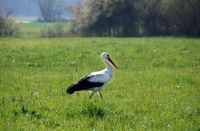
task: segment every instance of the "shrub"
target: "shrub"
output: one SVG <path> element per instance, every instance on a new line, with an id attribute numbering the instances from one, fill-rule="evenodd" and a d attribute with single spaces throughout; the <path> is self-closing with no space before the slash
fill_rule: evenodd
<path id="1" fill-rule="evenodd" d="M 7 37 L 18 36 L 19 32 L 19 24 L 18 24 L 13 20 L 9 18 L 5 17 L 1 17 L 0 15 L 0 37 Z"/>
<path id="2" fill-rule="evenodd" d="M 61 24 L 56 24 L 55 26 L 47 28 L 42 29 L 40 33 L 40 36 L 43 37 L 51 38 L 52 37 L 62 37 L 67 36 L 67 32 L 65 31 L 64 30 L 63 25 Z"/>

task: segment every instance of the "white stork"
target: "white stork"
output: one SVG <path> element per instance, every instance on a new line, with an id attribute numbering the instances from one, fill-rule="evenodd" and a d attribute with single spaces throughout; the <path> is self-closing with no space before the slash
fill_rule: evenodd
<path id="1" fill-rule="evenodd" d="M 90 74 L 83 77 L 78 81 L 66 89 L 67 93 L 70 94 L 74 93 L 75 91 L 88 90 L 93 91 L 89 98 L 92 98 L 93 94 L 97 91 L 103 100 L 103 97 L 100 91 L 103 85 L 107 83 L 111 78 L 113 74 L 113 69 L 112 65 L 116 67 L 117 69 L 117 67 L 114 63 L 109 56 L 110 55 L 106 52 L 104 52 L 101 54 L 101 58 L 106 65 L 106 68 L 100 71 L 90 73 Z"/>

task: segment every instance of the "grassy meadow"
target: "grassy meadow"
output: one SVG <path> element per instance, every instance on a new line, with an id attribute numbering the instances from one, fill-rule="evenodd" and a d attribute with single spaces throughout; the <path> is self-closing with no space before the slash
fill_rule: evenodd
<path id="1" fill-rule="evenodd" d="M 0 130 L 98 130 L 176 130 L 180 131 L 185 130 L 200 130 L 200 39 L 179 38 L 165 37 L 160 37 L 156 38 L 55 38 L 51 39 L 37 38 L 0 38 Z M 71 95 L 66 95 L 66 88 L 85 74 L 103 69 L 105 67 L 100 58 L 100 54 L 104 51 L 109 52 L 111 57 L 115 62 L 119 69 L 115 71 L 112 79 L 108 84 L 103 87 L 102 92 L 104 99 L 103 101 L 98 94 L 95 94 L 92 99 L 89 99 L 91 92 L 82 91 Z"/>

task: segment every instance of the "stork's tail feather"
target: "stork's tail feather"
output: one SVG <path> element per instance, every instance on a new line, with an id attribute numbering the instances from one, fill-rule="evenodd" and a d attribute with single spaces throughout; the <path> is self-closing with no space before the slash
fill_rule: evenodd
<path id="1" fill-rule="evenodd" d="M 66 92 L 68 93 L 66 94 L 73 94 L 76 90 L 76 86 L 77 85 L 73 84 L 71 86 L 67 88 Z"/>

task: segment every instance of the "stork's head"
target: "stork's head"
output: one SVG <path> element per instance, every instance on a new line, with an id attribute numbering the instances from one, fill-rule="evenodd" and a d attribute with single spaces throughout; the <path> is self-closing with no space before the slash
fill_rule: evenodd
<path id="1" fill-rule="evenodd" d="M 102 60 L 107 63 L 107 62 L 112 65 L 116 68 L 118 68 L 112 60 L 107 52 L 103 52 L 101 55 Z"/>

